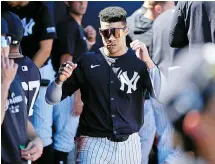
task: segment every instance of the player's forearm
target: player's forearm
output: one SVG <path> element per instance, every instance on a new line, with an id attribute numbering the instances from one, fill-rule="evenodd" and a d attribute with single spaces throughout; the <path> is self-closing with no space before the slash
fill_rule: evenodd
<path id="1" fill-rule="evenodd" d="M 46 97 L 45 95 L 46 101 L 47 103 L 53 105 L 59 103 L 61 101 L 62 93 L 62 85 L 61 85 L 56 81 L 55 80 L 51 82 L 47 88 L 46 93 Z"/>
<path id="2" fill-rule="evenodd" d="M 160 100 L 161 91 L 162 93 L 165 87 L 166 89 L 167 81 L 167 80 L 163 74 L 157 67 L 157 66 L 154 65 L 154 67 L 150 69 L 149 70 L 149 74 L 152 84 L 153 89 L 152 96 L 158 100 Z"/>
<path id="3" fill-rule="evenodd" d="M 43 49 L 39 49 L 33 58 L 34 59 L 32 59 L 36 66 L 39 68 L 44 65 L 44 64 L 50 56 L 51 51 L 48 49 L 49 50 Z"/>
<path id="4" fill-rule="evenodd" d="M 152 69 L 156 67 L 154 63 L 149 56 L 146 56 L 144 59 L 145 64 L 146 63 L 148 69 Z"/>
<path id="5" fill-rule="evenodd" d="M 144 55 L 144 56 L 141 60 L 145 63 L 149 71 L 149 76 L 151 81 L 152 87 L 152 89 L 151 96 L 157 99 L 158 101 L 160 98 L 160 92 L 165 88 L 167 81 L 165 77 L 161 71 L 159 69 L 154 63 L 151 59 L 149 55 Z"/>
<path id="6" fill-rule="evenodd" d="M 34 56 L 34 58 L 32 59 L 34 63 L 35 63 L 38 68 L 39 68 L 44 65 L 44 64 L 50 56 L 52 47 L 53 39 L 46 39 L 48 40 L 44 40 L 40 41 L 40 48 Z"/>
<path id="7" fill-rule="evenodd" d="M 7 101 L 9 86 L 10 88 L 10 84 L 6 83 L 1 83 L 1 125 L 3 121 L 5 116 L 5 111 L 6 109 L 5 110 Z"/>
<path id="8" fill-rule="evenodd" d="M 28 120 L 27 123 L 27 135 L 29 140 L 31 141 L 37 138 L 39 138 L 39 137 L 34 128 L 31 122 Z"/>

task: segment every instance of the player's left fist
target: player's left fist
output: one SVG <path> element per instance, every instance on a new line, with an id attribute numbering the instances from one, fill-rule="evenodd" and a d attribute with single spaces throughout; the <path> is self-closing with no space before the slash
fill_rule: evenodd
<path id="1" fill-rule="evenodd" d="M 146 45 L 142 42 L 138 40 L 134 40 L 134 41 L 130 43 L 130 47 L 134 50 L 136 54 L 139 59 L 145 62 L 149 60 L 151 60 L 149 56 L 149 55 Z"/>
<path id="2" fill-rule="evenodd" d="M 36 137 L 36 138 L 29 142 L 26 148 L 22 150 L 21 149 L 21 154 L 22 158 L 26 159 L 27 160 L 34 161 L 41 157 L 41 156 L 43 152 L 43 144 L 42 140 L 38 137 Z"/>
<path id="3" fill-rule="evenodd" d="M 84 30 L 86 33 L 88 42 L 95 42 L 96 40 L 96 30 L 90 25 L 88 25 Z"/>

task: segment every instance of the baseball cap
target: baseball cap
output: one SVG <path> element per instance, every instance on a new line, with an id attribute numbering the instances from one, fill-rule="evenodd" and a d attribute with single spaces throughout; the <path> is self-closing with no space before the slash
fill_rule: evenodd
<path id="1" fill-rule="evenodd" d="M 8 25 L 5 19 L 1 18 L 1 34 L 8 34 Z"/>
<path id="2" fill-rule="evenodd" d="M 5 19 L 1 18 L 1 47 L 8 47 L 11 43 L 11 37 L 6 35 L 9 33 L 8 32 L 8 25 Z"/>
<path id="3" fill-rule="evenodd" d="M 13 13 L 9 11 L 6 11 L 2 13 L 2 17 L 7 21 L 8 27 L 8 31 L 7 35 L 11 37 L 11 42 L 12 40 L 11 44 L 13 45 L 16 45 L 20 43 L 23 37 L 24 31 L 24 29 L 21 21 L 18 16 Z"/>

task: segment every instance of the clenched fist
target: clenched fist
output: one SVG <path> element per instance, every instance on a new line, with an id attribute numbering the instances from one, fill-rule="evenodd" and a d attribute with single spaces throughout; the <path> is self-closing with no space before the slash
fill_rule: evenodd
<path id="1" fill-rule="evenodd" d="M 62 83 L 68 79 L 72 74 L 73 70 L 77 67 L 77 64 L 72 63 L 71 61 L 68 61 L 66 62 L 60 66 L 58 73 L 58 75 L 56 79 L 56 83 L 58 84 Z"/>

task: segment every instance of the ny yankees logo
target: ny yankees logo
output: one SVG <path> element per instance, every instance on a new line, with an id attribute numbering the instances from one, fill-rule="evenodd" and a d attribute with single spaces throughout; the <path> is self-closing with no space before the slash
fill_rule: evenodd
<path id="1" fill-rule="evenodd" d="M 121 70 L 118 76 L 121 82 L 121 85 L 120 90 L 124 91 L 125 84 L 127 84 L 128 88 L 127 93 L 132 93 L 131 90 L 132 88 L 134 92 L 137 88 L 136 87 L 137 81 L 138 81 L 140 77 L 137 72 L 134 72 L 133 76 L 130 81 L 129 77 L 128 79 L 127 71 L 126 71 L 122 73 L 122 72 Z"/>
<path id="2" fill-rule="evenodd" d="M 33 21 L 32 17 L 28 23 L 27 22 L 25 17 L 23 20 L 22 18 L 22 22 L 24 29 L 24 36 L 27 36 L 32 34 L 32 31 L 33 27 L 35 24 L 34 19 Z"/>

